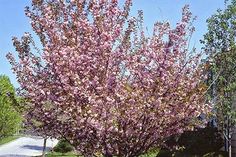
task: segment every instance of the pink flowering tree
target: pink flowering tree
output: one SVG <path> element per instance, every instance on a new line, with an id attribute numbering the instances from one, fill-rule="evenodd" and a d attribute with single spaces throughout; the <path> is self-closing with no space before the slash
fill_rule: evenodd
<path id="1" fill-rule="evenodd" d="M 189 37 L 193 31 L 191 14 L 187 6 L 183 8 L 182 18 L 175 28 L 171 28 L 168 22 L 156 22 L 151 36 L 146 34 L 143 24 L 142 10 L 137 17 L 129 17 L 132 0 L 126 0 L 122 7 L 117 0 L 72 0 L 68 1 L 58 0 L 33 0 L 31 8 L 26 8 L 26 14 L 31 20 L 32 28 L 39 37 L 42 44 L 42 49 L 37 48 L 30 34 L 26 33 L 21 39 L 13 38 L 13 43 L 18 53 L 18 58 L 10 52 L 7 56 L 18 79 L 21 89 L 21 94 L 27 101 L 29 108 L 26 116 L 28 123 L 33 126 L 36 131 L 47 134 L 47 136 L 67 139 L 83 156 L 95 156 L 101 154 L 105 156 L 133 157 L 144 153 L 154 147 L 162 144 L 166 137 L 188 130 L 199 124 L 196 118 L 202 113 L 206 113 L 210 110 L 203 96 L 205 88 L 202 82 L 202 69 L 199 65 L 199 54 L 189 55 L 188 44 Z"/>

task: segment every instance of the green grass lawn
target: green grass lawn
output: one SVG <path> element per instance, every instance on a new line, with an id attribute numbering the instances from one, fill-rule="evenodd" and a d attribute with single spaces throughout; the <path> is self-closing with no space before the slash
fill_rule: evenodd
<path id="1" fill-rule="evenodd" d="M 75 153 L 72 152 L 66 153 L 50 152 L 48 153 L 47 153 L 46 157 L 78 157 L 80 156 L 76 156 Z M 151 151 L 147 154 L 143 155 L 139 156 L 141 157 L 156 157 L 157 155 L 159 150 L 157 150 L 153 151 L 155 150 Z"/>
<path id="2" fill-rule="evenodd" d="M 21 136 L 8 136 L 6 137 L 5 137 L 1 139 L 0 140 L 0 145 L 2 145 L 12 141 L 15 140 Z"/>
<path id="3" fill-rule="evenodd" d="M 50 152 L 48 152 L 50 153 L 47 153 L 46 157 L 79 157 L 77 156 L 72 152 L 66 153 Z"/>
<path id="4" fill-rule="evenodd" d="M 228 157 L 228 155 L 224 152 L 219 153 L 219 152 L 217 153 L 208 153 L 202 156 L 197 155 L 193 155 L 179 154 L 179 155 L 177 154 L 173 157 L 184 157 L 182 156 L 186 157 L 188 156 L 189 157 Z M 46 157 L 83 157 L 81 156 L 76 156 L 75 153 L 71 152 L 69 153 L 64 153 L 50 152 L 51 153 L 47 153 Z M 158 157 L 158 155 L 157 155 L 159 151 L 160 150 L 155 150 L 157 151 L 152 151 L 144 155 L 139 156 L 141 157 Z M 170 155 L 164 155 L 164 154 L 160 157 L 170 157 Z"/>

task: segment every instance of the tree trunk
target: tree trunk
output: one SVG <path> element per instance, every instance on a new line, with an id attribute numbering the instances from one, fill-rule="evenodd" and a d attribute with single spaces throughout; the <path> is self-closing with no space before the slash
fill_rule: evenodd
<path id="1" fill-rule="evenodd" d="M 47 138 L 44 138 L 43 148 L 42 157 L 45 157 L 46 153 L 46 144 Z"/>
<path id="2" fill-rule="evenodd" d="M 232 157 L 236 157 L 236 127 L 235 123 L 233 127 L 232 125 L 231 136 L 231 155 Z M 232 94 L 234 94 L 233 101 L 233 108 L 232 108 L 235 112 L 236 108 L 236 101 L 235 92 Z"/>
<path id="3" fill-rule="evenodd" d="M 236 157 L 236 126 L 234 126 L 232 134 L 231 143 L 232 147 L 231 148 L 232 153 L 231 151 L 232 157 Z"/>

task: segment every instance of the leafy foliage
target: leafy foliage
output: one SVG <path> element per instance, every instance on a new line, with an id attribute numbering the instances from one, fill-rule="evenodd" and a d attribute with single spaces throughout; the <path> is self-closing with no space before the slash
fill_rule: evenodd
<path id="1" fill-rule="evenodd" d="M 236 44 L 235 46 L 236 40 L 235 36 L 236 34 L 236 21 L 235 23 L 236 15 L 236 0 L 226 1 L 226 8 L 223 10 L 219 10 L 207 20 L 208 24 L 208 32 L 204 36 L 204 40 L 201 41 L 204 45 L 204 49 L 208 54 L 207 63 L 209 67 L 208 74 L 208 79 L 209 91 L 210 98 L 215 105 L 215 109 L 217 118 L 217 125 L 223 132 L 226 139 L 231 133 L 231 127 L 235 125 L 236 115 L 235 103 L 236 99 L 235 95 L 236 91 Z"/>
<path id="2" fill-rule="evenodd" d="M 21 118 L 19 113 L 16 110 L 15 106 L 16 104 L 14 103 L 16 98 L 15 95 L 15 91 L 13 86 L 10 82 L 9 78 L 6 76 L 1 75 L 0 78 L 0 109 L 1 107 L 0 114 L 0 138 L 1 138 L 15 134 L 16 132 L 20 127 Z"/>

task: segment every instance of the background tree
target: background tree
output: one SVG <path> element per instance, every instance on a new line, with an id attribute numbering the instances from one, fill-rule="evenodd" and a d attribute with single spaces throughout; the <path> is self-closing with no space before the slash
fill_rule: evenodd
<path id="1" fill-rule="evenodd" d="M 209 107 L 205 102 L 203 94 L 205 87 L 202 82 L 202 69 L 199 65 L 199 54 L 190 55 L 188 48 L 188 38 L 194 30 L 191 24 L 192 20 L 188 6 L 183 8 L 182 18 L 175 28 L 171 28 L 169 22 L 155 22 L 152 36 L 146 36 L 143 26 L 143 12 L 139 11 L 139 17 L 129 17 L 131 1 L 126 0 L 124 6 L 118 5 L 118 0 L 87 0 L 53 1 L 34 0 L 31 8 L 26 8 L 26 14 L 31 20 L 32 27 L 41 40 L 43 50 L 37 49 L 30 34 L 26 33 L 21 39 L 13 38 L 13 43 L 18 53 L 18 58 L 9 52 L 7 56 L 18 79 L 21 89 L 21 94 L 31 107 L 27 115 L 28 122 L 34 126 L 37 122 L 41 127 L 33 127 L 39 132 L 45 132 L 49 137 L 64 138 L 85 156 L 95 156 L 100 153 L 106 156 L 137 156 L 162 143 L 168 136 L 188 130 L 199 124 L 197 117 L 202 113 L 208 113 Z"/>
<path id="2" fill-rule="evenodd" d="M 8 77 L 3 75 L 1 75 L 0 78 L 0 109 L 1 107 L 0 114 L 0 139 L 7 136 L 15 134 L 19 129 L 21 125 L 21 117 L 19 113 L 17 112 L 16 107 L 15 100 L 16 102 L 15 90 Z"/>
<path id="3" fill-rule="evenodd" d="M 203 49 L 207 52 L 208 56 L 207 60 L 209 67 L 209 75 L 208 82 L 210 90 L 209 89 L 209 94 L 211 98 L 215 104 L 217 117 L 217 124 L 219 128 L 223 131 L 226 141 L 226 150 L 230 146 L 229 139 L 231 135 L 231 129 L 235 122 L 236 115 L 235 106 L 236 101 L 235 97 L 236 83 L 236 47 L 235 43 L 236 27 L 236 0 L 226 1 L 226 8 L 223 10 L 219 10 L 207 20 L 208 26 L 208 32 L 204 35 L 204 39 L 201 41 L 204 45 Z"/>

